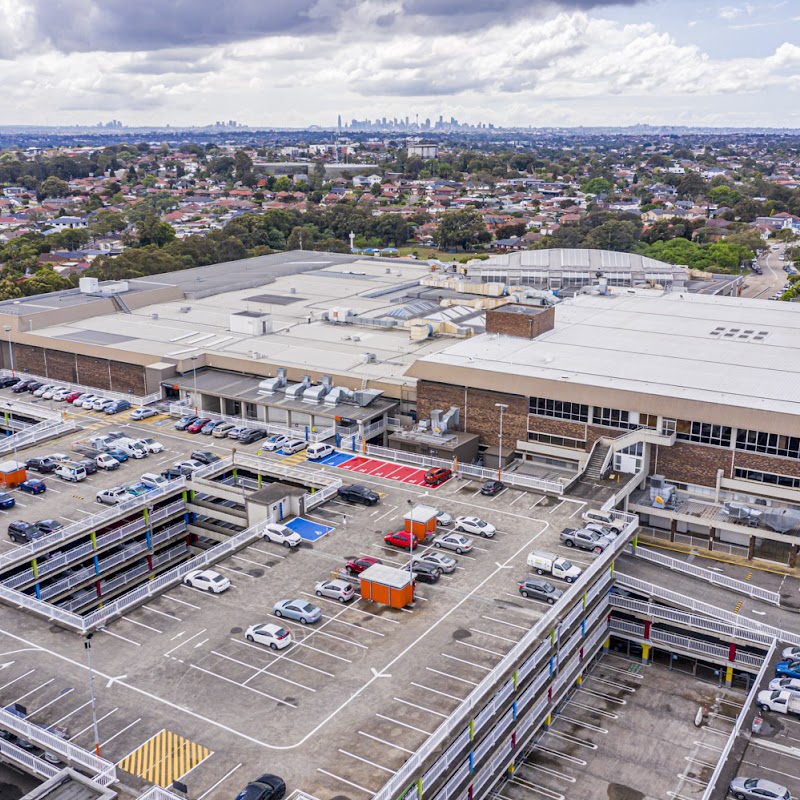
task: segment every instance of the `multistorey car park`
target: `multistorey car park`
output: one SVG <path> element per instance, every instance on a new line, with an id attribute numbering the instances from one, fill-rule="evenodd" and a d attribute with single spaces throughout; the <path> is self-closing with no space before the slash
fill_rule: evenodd
<path id="1" fill-rule="evenodd" d="M 92 648 L 98 691 L 97 717 L 102 761 L 95 760 L 81 639 L 56 634 L 56 604 L 45 617 L 2 608 L 3 652 L 10 653 L 0 694 L 4 708 L 20 702 L 37 726 L 69 725 L 72 749 L 63 756 L 104 783 L 111 773 L 142 786 L 183 778 L 197 796 L 225 797 L 266 762 L 294 788 L 313 797 L 399 795 L 411 787 L 423 796 L 483 795 L 498 788 L 508 798 L 530 790 L 561 795 L 564 783 L 603 781 L 604 761 L 580 757 L 595 750 L 612 720 L 623 720 L 632 695 L 646 691 L 646 672 L 630 672 L 629 652 L 649 663 L 668 653 L 720 673 L 715 688 L 694 683 L 681 725 L 688 726 L 696 704 L 718 707 L 708 725 L 708 753 L 733 730 L 737 703 L 745 712 L 745 695 L 774 636 L 788 637 L 756 619 L 738 619 L 729 611 L 633 576 L 640 558 L 621 564 L 618 554 L 629 549 L 637 518 L 618 515 L 630 527 L 603 556 L 567 551 L 558 541 L 561 528 L 577 523 L 586 501 L 510 488 L 495 498 L 481 498 L 479 482 L 455 478 L 435 489 L 363 473 L 357 479 L 378 490 L 382 501 L 372 509 L 329 500 L 304 513 L 324 534 L 291 551 L 255 536 L 217 562 L 216 568 L 233 582 L 232 590 L 216 597 L 171 581 L 154 592 L 114 587 L 103 600 L 73 610 L 98 632 Z M 310 498 L 348 477 L 346 470 L 259 451 L 258 443 L 236 449 L 212 439 L 208 447 L 222 459 L 147 498 L 133 498 L 126 507 L 102 509 L 90 501 L 99 485 L 121 480 L 122 470 L 151 471 L 154 455 L 73 486 L 45 476 L 54 494 L 25 499 L 48 517 L 69 503 L 75 522 L 36 551 L 37 562 L 57 561 L 63 573 L 81 558 L 82 536 L 100 521 L 132 543 L 142 543 L 174 518 L 153 519 L 163 508 L 176 519 L 183 548 L 189 528 L 209 541 L 189 545 L 191 554 L 207 552 L 248 532 L 247 497 L 275 480 L 302 483 Z M 458 570 L 432 586 L 419 586 L 414 608 L 394 611 L 358 599 L 352 607 L 314 596 L 314 582 L 342 573 L 347 559 L 366 555 L 400 566 L 409 556 L 383 543 L 383 533 L 401 527 L 410 502 L 434 503 L 453 514 L 474 513 L 494 522 L 499 532 L 459 558 Z M 565 553 L 585 571 L 554 607 L 521 597 L 516 583 L 525 572 L 525 554 L 533 547 Z M 308 630 L 287 621 L 297 640 L 292 649 L 274 655 L 241 636 L 250 623 L 268 621 L 273 601 L 297 595 L 322 606 L 323 622 Z M 174 419 L 161 415 L 141 424 L 80 413 L 94 432 L 133 427 L 161 438 L 170 452 L 156 455 L 161 467 L 180 460 L 210 440 L 174 431 Z M 0 558 L 14 588 L 36 601 L 29 551 L 8 545 Z M 695 796 L 708 774 L 695 763 L 680 779 L 682 796 Z M 665 792 L 673 790 L 674 762 L 663 756 L 656 772 Z M 31 737 L 32 725 L 4 716 L 7 729 Z M 60 448 L 58 439 L 32 447 L 31 454 Z M 777 593 L 766 591 L 764 602 L 774 609 Z M 99 534 L 97 558 L 102 568 L 104 543 Z M 314 767 L 309 769 L 306 748 L 314 746 Z M 667 677 L 661 693 L 676 691 Z M 142 591 L 131 605 L 119 600 Z M 73 757 L 83 747 L 85 764 Z"/>

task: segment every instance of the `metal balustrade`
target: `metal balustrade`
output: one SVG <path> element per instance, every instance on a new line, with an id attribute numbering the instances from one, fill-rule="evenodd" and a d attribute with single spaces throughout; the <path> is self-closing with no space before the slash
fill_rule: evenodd
<path id="1" fill-rule="evenodd" d="M 780 594 L 762 588 L 746 582 L 737 580 L 669 556 L 657 552 L 637 545 L 633 550 L 633 556 L 700 579 L 764 601 L 779 606 L 780 602 Z"/>
<path id="2" fill-rule="evenodd" d="M 44 421 L 31 425 L 20 431 L 0 440 L 0 455 L 10 453 L 41 441 L 63 435 L 78 428 L 77 424 L 73 421 L 44 420 Z"/>
<path id="3" fill-rule="evenodd" d="M 51 764 L 42 758 L 0 737 L 0 761 L 5 761 L 20 766 L 25 772 L 48 779 L 52 778 L 60 772 L 61 768 Z"/>

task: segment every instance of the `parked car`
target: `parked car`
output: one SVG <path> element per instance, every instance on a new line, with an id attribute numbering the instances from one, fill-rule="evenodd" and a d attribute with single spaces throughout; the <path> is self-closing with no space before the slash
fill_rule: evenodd
<path id="1" fill-rule="evenodd" d="M 217 455 L 210 451 L 198 451 L 200 450 L 191 452 L 191 459 L 199 462 L 204 465 L 207 465 L 221 460 L 220 456 Z"/>
<path id="2" fill-rule="evenodd" d="M 125 451 L 118 447 L 112 447 L 106 451 L 107 455 L 111 456 L 119 462 L 123 463 L 129 459 L 128 455 Z"/>
<path id="3" fill-rule="evenodd" d="M 75 463 L 65 463 L 58 466 L 55 471 L 56 476 L 65 481 L 77 483 L 87 479 L 87 473 L 85 469 L 82 465 Z"/>
<path id="4" fill-rule="evenodd" d="M 71 389 L 63 387 L 54 392 L 52 399 L 55 401 L 61 402 L 65 401 L 67 397 L 71 394 Z"/>
<path id="5" fill-rule="evenodd" d="M 355 597 L 355 592 L 353 586 L 346 581 L 338 579 L 324 581 L 318 582 L 315 586 L 315 594 L 320 597 L 326 597 L 334 599 L 342 603 L 348 602 Z"/>
<path id="6" fill-rule="evenodd" d="M 35 526 L 21 520 L 16 520 L 9 523 L 8 530 L 8 535 L 12 542 L 23 544 L 29 543 L 44 536 L 44 532 Z"/>
<path id="7" fill-rule="evenodd" d="M 292 643 L 292 637 L 290 632 L 278 625 L 270 623 L 252 625 L 245 631 L 245 637 L 248 641 L 266 645 L 275 650 L 283 649 Z"/>
<path id="8" fill-rule="evenodd" d="M 425 472 L 424 477 L 425 484 L 432 486 L 437 486 L 452 478 L 452 470 L 444 467 L 432 467 Z"/>
<path id="9" fill-rule="evenodd" d="M 240 434 L 249 429 L 245 426 L 236 426 L 228 432 L 227 437 L 233 439 L 238 440 Z"/>
<path id="10" fill-rule="evenodd" d="M 215 438 L 223 438 L 227 436 L 235 427 L 234 423 L 224 422 L 216 425 L 211 435 Z"/>
<path id="11" fill-rule="evenodd" d="M 421 561 L 413 564 L 411 568 L 412 574 L 412 579 L 424 583 L 432 584 L 438 582 L 442 572 L 432 564 L 425 561 Z"/>
<path id="12" fill-rule="evenodd" d="M 249 428 L 240 432 L 238 436 L 238 441 L 243 444 L 251 444 L 264 438 L 267 434 L 264 429 L 256 428 Z"/>
<path id="13" fill-rule="evenodd" d="M 16 503 L 15 498 L 11 495 L 5 492 L 0 492 L 0 509 L 8 509 L 14 507 Z"/>
<path id="14" fill-rule="evenodd" d="M 16 377 L 5 376 L 5 377 L 0 378 L 0 389 L 10 388 L 20 382 L 20 379 Z"/>
<path id="15" fill-rule="evenodd" d="M 791 678 L 784 677 L 780 678 L 775 678 L 770 681 L 768 688 L 771 691 L 789 691 L 798 695 L 800 695 L 800 678 Z"/>
<path id="16" fill-rule="evenodd" d="M 611 541 L 597 532 L 586 528 L 576 529 L 564 528 L 560 535 L 561 541 L 568 547 L 576 547 L 593 552 L 597 554 L 602 553 L 611 543 Z"/>
<path id="17" fill-rule="evenodd" d="M 154 473 L 144 473 L 140 479 L 141 483 L 151 489 L 157 489 L 167 484 L 168 480 L 162 475 Z"/>
<path id="18" fill-rule="evenodd" d="M 174 465 L 176 469 L 180 470 L 182 475 L 188 476 L 198 469 L 204 466 L 201 462 L 191 459 L 178 462 Z"/>
<path id="19" fill-rule="evenodd" d="M 215 571 L 210 569 L 198 569 L 190 572 L 183 578 L 183 583 L 188 586 L 212 593 L 220 593 L 231 587 L 231 581 L 226 577 Z"/>
<path id="20" fill-rule="evenodd" d="M 44 385 L 42 382 L 37 381 L 33 380 L 25 389 L 32 394 Z"/>
<path id="21" fill-rule="evenodd" d="M 535 599 L 543 600 L 549 604 L 552 605 L 563 596 L 563 591 L 544 579 L 531 577 L 527 577 L 519 582 L 519 591 L 522 596 L 527 598 L 531 597 Z"/>
<path id="22" fill-rule="evenodd" d="M 481 495 L 488 496 L 495 496 L 505 490 L 506 486 L 502 481 L 494 479 L 496 480 L 489 480 L 483 483 L 480 490 Z"/>
<path id="23" fill-rule="evenodd" d="M 162 471 L 161 475 L 168 481 L 175 480 L 179 478 L 184 477 L 184 472 L 174 467 L 170 467 Z"/>
<path id="24" fill-rule="evenodd" d="M 419 543 L 417 536 L 412 533 L 404 531 L 399 531 L 385 534 L 384 543 L 406 550 L 415 550 Z"/>
<path id="25" fill-rule="evenodd" d="M 281 544 L 287 547 L 295 547 L 301 544 L 303 538 L 297 532 L 285 525 L 278 523 L 268 523 L 263 530 L 263 539 Z"/>
<path id="26" fill-rule="evenodd" d="M 44 519 L 33 523 L 41 531 L 46 534 L 52 533 L 64 527 L 63 523 L 54 519 Z"/>
<path id="27" fill-rule="evenodd" d="M 367 506 L 372 506 L 377 504 L 380 500 L 379 494 L 361 485 L 347 485 L 339 488 L 336 493 L 338 497 L 349 502 L 357 503 L 361 503 Z"/>
<path id="28" fill-rule="evenodd" d="M 64 398 L 66 402 L 71 404 L 75 402 L 81 395 L 81 393 L 76 391 L 72 391 Z"/>
<path id="29" fill-rule="evenodd" d="M 46 485 L 44 481 L 40 479 L 30 478 L 19 484 L 18 489 L 23 492 L 34 495 L 43 494 L 46 490 Z"/>
<path id="30" fill-rule="evenodd" d="M 782 654 L 782 660 L 788 660 L 793 661 L 800 660 L 800 646 L 790 646 L 783 649 Z"/>
<path id="31" fill-rule="evenodd" d="M 104 408 L 105 413 L 109 415 L 120 413 L 129 409 L 130 409 L 131 405 L 129 401 L 120 398 Z"/>
<path id="32" fill-rule="evenodd" d="M 135 421 L 143 420 L 158 415 L 158 411 L 152 408 L 144 407 L 140 407 L 131 412 L 129 419 Z"/>
<path id="33" fill-rule="evenodd" d="M 316 443 L 311 445 L 307 449 L 307 457 L 309 460 L 316 461 L 323 459 L 335 453 L 334 447 L 326 443 Z"/>
<path id="34" fill-rule="evenodd" d="M 43 457 L 35 457 L 28 459 L 25 463 L 26 469 L 35 471 L 41 474 L 49 474 L 55 472 L 58 465 L 48 456 Z"/>
<path id="35" fill-rule="evenodd" d="M 453 522 L 453 517 L 448 513 L 440 509 L 436 509 L 436 521 L 437 525 L 445 527 L 450 526 Z"/>
<path id="36" fill-rule="evenodd" d="M 209 418 L 197 418 L 187 426 L 185 430 L 189 433 L 196 434 L 200 432 L 204 425 L 211 421 Z"/>
<path id="37" fill-rule="evenodd" d="M 262 449 L 269 451 L 272 451 L 280 449 L 289 441 L 288 437 L 278 434 L 274 434 L 269 436 L 262 445 Z"/>
<path id="38" fill-rule="evenodd" d="M 37 387 L 31 390 L 32 394 L 35 396 L 40 397 L 47 391 L 52 388 L 53 388 L 53 384 L 47 384 L 39 383 Z"/>
<path id="39" fill-rule="evenodd" d="M 800 678 L 800 661 L 791 661 L 787 660 L 779 662 L 776 666 L 776 677 L 781 677 Z"/>
<path id="40" fill-rule="evenodd" d="M 221 424 L 221 421 L 211 419 L 201 429 L 201 434 L 206 435 L 212 435 L 213 431 L 217 426 Z"/>
<path id="41" fill-rule="evenodd" d="M 737 777 L 730 782 L 729 791 L 737 800 L 792 800 L 790 792 L 786 787 L 766 779 L 758 778 Z"/>
<path id="42" fill-rule="evenodd" d="M 454 551 L 459 554 L 467 553 L 471 551 L 473 546 L 472 541 L 465 536 L 455 533 L 449 533 L 436 538 L 433 543 L 435 547 L 449 549 Z"/>
<path id="43" fill-rule="evenodd" d="M 413 563 L 425 562 L 430 564 L 437 568 L 441 573 L 449 574 L 455 571 L 457 567 L 457 560 L 451 556 L 446 554 L 432 551 L 413 558 Z"/>
<path id="44" fill-rule="evenodd" d="M 191 425 L 195 423 L 199 418 L 195 415 L 189 415 L 181 418 L 176 422 L 174 426 L 176 430 L 182 431 L 187 429 Z"/>
<path id="45" fill-rule="evenodd" d="M 287 455 L 290 455 L 304 450 L 307 446 L 306 442 L 300 439 L 290 439 L 281 447 L 280 452 Z"/>
<path id="46" fill-rule="evenodd" d="M 91 410 L 96 411 L 104 411 L 109 405 L 113 405 L 115 401 L 107 398 L 99 397 L 93 402 L 91 406 Z"/>
<path id="47" fill-rule="evenodd" d="M 28 379 L 19 382 L 14 385 L 12 389 L 12 393 L 22 393 L 29 390 L 29 388 L 35 381 Z"/>
<path id="48" fill-rule="evenodd" d="M 278 617 L 284 617 L 298 621 L 302 624 L 312 624 L 322 618 L 322 613 L 320 608 L 302 599 L 293 599 L 295 600 L 284 599 L 275 603 L 273 607 L 273 613 Z"/>
<path id="49" fill-rule="evenodd" d="M 151 437 L 136 440 L 145 448 L 148 453 L 161 453 L 164 449 L 164 445 L 160 442 Z"/>
<path id="50" fill-rule="evenodd" d="M 98 469 L 96 462 L 90 458 L 84 458 L 86 459 L 81 459 L 75 462 L 76 463 L 83 467 L 87 475 L 92 475 L 97 473 Z"/>
<path id="51" fill-rule="evenodd" d="M 120 461 L 108 453 L 102 453 L 95 458 L 95 463 L 99 469 L 107 470 L 114 470 L 120 467 Z"/>
<path id="52" fill-rule="evenodd" d="M 599 524 L 612 529 L 620 533 L 625 527 L 625 523 L 620 520 L 615 518 L 610 511 L 606 511 L 599 509 L 588 509 L 582 513 L 582 519 L 586 522 Z"/>
<path id="53" fill-rule="evenodd" d="M 455 530 L 461 532 L 465 532 L 479 535 L 485 538 L 492 538 L 496 532 L 496 528 L 489 523 L 475 516 L 462 516 L 455 519 Z"/>
<path id="54" fill-rule="evenodd" d="M 115 505 L 125 500 L 129 500 L 131 496 L 125 487 L 110 487 L 112 488 L 102 489 L 96 493 L 96 501 L 99 503 L 109 505 Z"/>
<path id="55" fill-rule="evenodd" d="M 234 800 L 280 800 L 284 797 L 286 788 L 283 780 L 278 776 L 271 774 L 264 774 L 255 781 L 248 783 L 242 791 L 237 796 Z"/>
<path id="56" fill-rule="evenodd" d="M 613 542 L 620 535 L 616 529 L 594 522 L 585 524 L 585 529 L 598 533 Z"/>
<path id="57" fill-rule="evenodd" d="M 350 574 L 357 575 L 364 571 L 375 564 L 379 564 L 383 563 L 380 559 L 373 557 L 366 556 L 364 557 L 350 559 L 347 563 L 345 567 Z"/>
<path id="58" fill-rule="evenodd" d="M 78 406 L 86 410 L 90 410 L 94 402 L 99 399 L 96 395 L 89 394 L 84 397 L 77 400 L 73 403 L 73 406 Z"/>

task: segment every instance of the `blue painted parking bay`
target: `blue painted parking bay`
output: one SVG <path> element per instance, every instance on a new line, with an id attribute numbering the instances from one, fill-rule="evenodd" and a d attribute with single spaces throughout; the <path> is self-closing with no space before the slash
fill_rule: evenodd
<path id="1" fill-rule="evenodd" d="M 314 542 L 323 537 L 333 530 L 333 528 L 324 524 L 298 517 L 287 523 L 287 526 L 299 534 L 306 541 Z"/>
<path id="2" fill-rule="evenodd" d="M 353 454 L 334 452 L 334 453 L 315 462 L 323 465 L 336 467 L 340 466 L 353 458 Z"/>

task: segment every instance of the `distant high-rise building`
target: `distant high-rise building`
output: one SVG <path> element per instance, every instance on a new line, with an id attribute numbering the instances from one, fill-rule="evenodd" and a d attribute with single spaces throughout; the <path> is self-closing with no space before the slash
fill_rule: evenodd
<path id="1" fill-rule="evenodd" d="M 341 114 L 338 115 L 337 128 L 339 130 L 341 130 L 342 126 L 342 119 Z"/>

